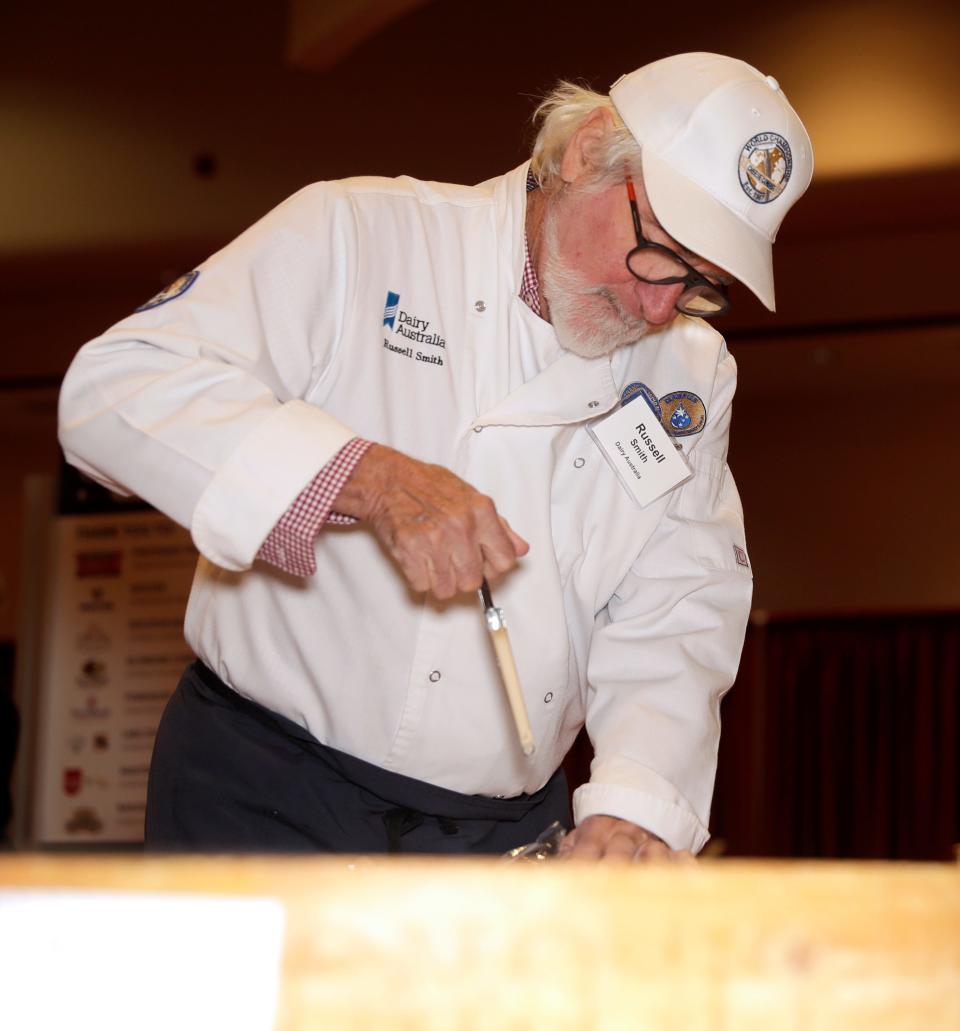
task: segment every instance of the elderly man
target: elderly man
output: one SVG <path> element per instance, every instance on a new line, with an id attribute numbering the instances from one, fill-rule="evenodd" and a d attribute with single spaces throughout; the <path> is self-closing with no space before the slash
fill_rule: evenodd
<path id="1" fill-rule="evenodd" d="M 607 858 L 685 857 L 704 846 L 716 763 L 720 700 L 735 676 L 749 606 L 751 580 L 737 492 L 725 462 L 736 366 L 706 319 L 728 308 L 726 285 L 738 279 L 773 309 L 771 242 L 786 211 L 808 186 L 813 167 L 809 138 L 775 81 L 738 60 L 688 53 L 656 62 L 618 80 L 608 98 L 564 83 L 542 104 L 532 162 L 475 188 L 369 177 L 317 184 L 295 195 L 220 252 L 81 350 L 63 385 L 60 436 L 69 460 L 99 481 L 141 496 L 190 529 L 201 555 L 186 616 L 186 636 L 196 655 L 165 712 L 156 743 L 148 802 L 147 843 L 153 848 L 495 852 L 523 843 L 568 811 L 561 761 L 585 722 L 595 751 L 590 780 L 574 793 L 575 827 L 563 845 L 568 854 Z M 529 757 L 520 749 L 475 591 L 487 577 L 507 618 L 536 748 Z"/>

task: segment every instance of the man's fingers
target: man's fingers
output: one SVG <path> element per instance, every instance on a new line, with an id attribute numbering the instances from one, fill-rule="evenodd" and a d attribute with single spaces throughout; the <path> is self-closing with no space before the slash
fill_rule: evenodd
<path id="1" fill-rule="evenodd" d="M 432 552 L 424 556 L 424 563 L 427 569 L 428 579 L 428 585 L 426 589 L 439 600 L 448 600 L 456 594 L 458 589 L 458 579 L 456 569 L 449 557 L 441 555 L 435 556 Z"/>
<path id="2" fill-rule="evenodd" d="M 496 518 L 486 537 L 480 542 L 483 562 L 482 575 L 491 580 L 500 577 L 516 566 L 518 558 L 529 552 L 529 544 L 512 529 L 506 519 L 494 512 Z"/>
<path id="3" fill-rule="evenodd" d="M 655 864 L 667 862 L 666 863 L 688 866 L 698 866 L 697 860 L 689 850 L 672 850 L 664 842 L 653 840 L 639 848 L 635 859 L 639 862 Z"/>
<path id="4" fill-rule="evenodd" d="M 410 587 L 418 593 L 429 593 L 441 600 L 446 600 L 454 596 L 458 589 L 456 569 L 451 560 L 450 551 L 442 546 L 442 536 L 435 527 L 427 525 L 406 524 L 395 533 L 392 545 L 389 549 L 400 570 Z"/>
<path id="5" fill-rule="evenodd" d="M 426 592 L 432 589 L 432 571 L 424 556 L 416 551 L 394 548 L 391 552 L 409 586 L 418 593 Z"/>
<path id="6" fill-rule="evenodd" d="M 459 592 L 476 591 L 484 577 L 500 577 L 515 566 L 518 558 L 529 550 L 529 546 L 496 511 L 494 501 L 443 467 L 424 463 L 382 445 L 373 445 L 364 455 L 338 497 L 338 510 L 368 521 L 398 565 L 409 585 L 418 592 L 428 592 L 444 602 Z"/>
<path id="7" fill-rule="evenodd" d="M 671 850 L 661 841 L 655 839 L 651 839 L 636 846 L 634 858 L 640 862 L 653 863 L 668 861 L 671 857 Z"/>
<path id="8" fill-rule="evenodd" d="M 485 573 L 485 568 L 482 554 L 478 546 L 473 541 L 465 541 L 461 547 L 451 553 L 450 558 L 455 574 L 456 590 L 460 592 L 476 591 L 480 586 Z"/>
<path id="9" fill-rule="evenodd" d="M 567 858 L 621 862 L 633 862 L 650 863 L 667 862 L 696 865 L 696 860 L 688 850 L 675 851 L 655 835 L 641 827 L 628 821 L 606 815 L 596 814 L 587 818 L 566 837 L 560 849 L 560 858 Z"/>
<path id="10" fill-rule="evenodd" d="M 504 517 L 498 516 L 500 522 L 507 534 L 513 546 L 516 557 L 521 557 L 529 551 L 530 545 L 526 540 L 516 533 Z"/>
<path id="11" fill-rule="evenodd" d="M 595 860 L 603 858 L 606 852 L 611 829 L 619 822 L 607 817 L 600 816 L 589 818 L 567 835 L 561 847 L 560 854 L 566 857 Z M 632 855 L 635 847 L 632 842 L 628 851 Z"/>
<path id="12" fill-rule="evenodd" d="M 559 855 L 564 858 L 571 858 L 593 860 L 601 858 L 603 852 L 602 847 L 602 840 L 589 835 L 579 835 L 574 831 L 564 842 Z"/>
<path id="13" fill-rule="evenodd" d="M 637 858 L 637 854 L 642 846 L 638 846 L 633 836 L 625 833 L 618 833 L 607 838 L 604 844 L 601 858 L 605 861 L 611 861 L 630 862 Z"/>
<path id="14" fill-rule="evenodd" d="M 428 592 L 439 600 L 448 600 L 458 593 L 474 591 L 480 587 L 483 578 L 501 575 L 516 564 L 512 549 L 504 534 L 505 546 L 510 549 L 508 554 L 502 546 L 491 563 L 475 538 L 473 520 L 467 515 L 460 514 L 447 520 L 435 517 L 419 522 L 406 522 L 395 532 L 391 551 L 411 587 L 418 592 Z"/>
<path id="15" fill-rule="evenodd" d="M 440 525 L 443 536 L 442 547 L 448 551 L 451 565 L 455 570 L 457 589 L 464 592 L 474 591 L 480 587 L 482 579 L 496 579 L 515 567 L 518 556 L 529 550 L 529 545 L 515 533 L 498 513 L 492 500 L 484 495 L 477 494 L 469 507 L 446 518 Z"/>

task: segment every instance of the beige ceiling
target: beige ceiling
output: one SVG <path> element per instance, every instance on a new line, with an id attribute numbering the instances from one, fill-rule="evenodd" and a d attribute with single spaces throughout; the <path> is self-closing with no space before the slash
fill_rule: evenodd
<path id="1" fill-rule="evenodd" d="M 767 14 L 763 20 L 768 62 L 783 84 L 789 84 L 790 96 L 810 130 L 816 144 L 818 173 L 828 176 L 847 176 L 960 164 L 960 70 L 956 46 L 960 41 L 960 19 L 955 6 L 930 3 L 905 4 L 871 0 L 824 6 L 800 4 Z M 291 0 L 287 57 L 297 67 L 327 71 L 363 41 L 414 9 L 439 0 Z"/>
<path id="2" fill-rule="evenodd" d="M 291 65 L 302 68 L 326 71 L 362 43 L 402 16 L 433 0 L 289 0 L 289 13 L 286 56 Z"/>
<path id="3" fill-rule="evenodd" d="M 599 0 L 589 7 L 557 2 L 548 9 L 499 0 L 472 5 L 446 0 L 291 0 L 290 5 L 209 0 L 158 18 L 152 8 L 119 0 L 80 5 L 62 0 L 0 4 L 0 256 L 126 247 L 174 240 L 223 241 L 304 182 L 359 173 L 409 174 L 473 182 L 515 165 L 525 154 L 524 126 L 536 94 L 559 76 L 585 76 L 603 89 L 622 71 L 677 49 L 714 49 L 742 56 L 778 78 L 811 132 L 820 179 L 960 166 L 960 12 L 941 0 L 902 3 L 818 2 L 763 10 L 725 10 L 718 20 L 716 3 L 688 0 L 686 18 L 624 0 Z M 213 156 L 216 174 L 204 178 L 194 171 L 197 157 Z"/>
<path id="4" fill-rule="evenodd" d="M 810 8 L 797 5 L 795 10 L 777 19 L 779 46 L 769 59 L 782 83 L 790 83 L 790 98 L 808 127 L 815 146 L 818 173 L 823 176 L 846 176 L 960 165 L 960 7 L 920 1 L 916 4 L 857 2 Z"/>

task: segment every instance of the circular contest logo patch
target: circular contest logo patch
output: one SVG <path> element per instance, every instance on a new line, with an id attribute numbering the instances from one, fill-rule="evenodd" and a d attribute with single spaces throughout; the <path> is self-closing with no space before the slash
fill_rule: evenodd
<path id="1" fill-rule="evenodd" d="M 792 156 L 790 146 L 784 137 L 772 132 L 764 132 L 754 136 L 743 146 L 739 160 L 739 180 L 744 191 L 754 202 L 762 204 L 769 203 L 781 195 L 789 180 L 792 172 Z"/>
<path id="2" fill-rule="evenodd" d="M 176 279 L 167 287 L 144 304 L 135 309 L 135 313 L 140 313 L 150 310 L 182 296 L 193 284 L 199 275 L 199 270 L 194 270 Z"/>

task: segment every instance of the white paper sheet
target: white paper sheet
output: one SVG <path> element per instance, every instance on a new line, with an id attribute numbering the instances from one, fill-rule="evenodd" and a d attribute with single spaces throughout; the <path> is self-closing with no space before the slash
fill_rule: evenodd
<path id="1" fill-rule="evenodd" d="M 69 1031 L 88 1028 L 103 1031 L 179 1031 L 227 1029 L 231 1031 L 270 1031 L 276 1020 L 284 930 L 284 905 L 273 899 L 98 892 L 18 890 L 4 889 L 0 891 L 0 1023 L 11 1031 Z"/>

